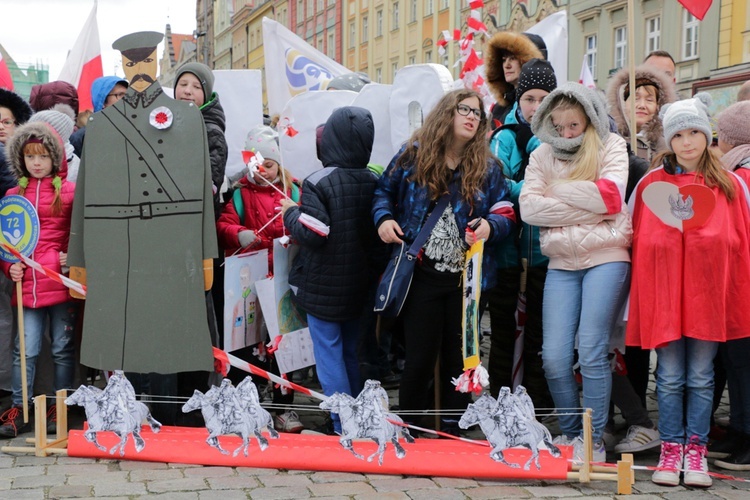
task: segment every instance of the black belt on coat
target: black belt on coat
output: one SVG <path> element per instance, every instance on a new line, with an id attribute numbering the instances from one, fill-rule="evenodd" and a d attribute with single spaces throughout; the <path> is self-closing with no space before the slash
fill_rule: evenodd
<path id="1" fill-rule="evenodd" d="M 136 204 L 110 204 L 102 205 L 86 204 L 84 210 L 84 219 L 148 219 L 175 215 L 192 214 L 200 214 L 203 212 L 204 204 L 203 200 L 197 199 L 195 200 L 155 202 L 147 202 Z"/>

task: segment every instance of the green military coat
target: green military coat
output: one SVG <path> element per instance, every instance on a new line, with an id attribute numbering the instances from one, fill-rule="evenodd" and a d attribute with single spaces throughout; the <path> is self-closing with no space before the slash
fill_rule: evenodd
<path id="1" fill-rule="evenodd" d="M 203 260 L 217 257 L 209 157 L 205 129 L 200 111 L 193 104 L 174 100 L 165 95 L 157 82 L 140 94 L 131 87 L 123 99 L 92 116 L 88 124 L 76 189 L 71 225 L 68 264 L 87 269 L 87 293 L 80 361 L 87 366 L 109 370 L 168 373 L 195 370 L 213 370 L 213 361 L 204 294 Z"/>

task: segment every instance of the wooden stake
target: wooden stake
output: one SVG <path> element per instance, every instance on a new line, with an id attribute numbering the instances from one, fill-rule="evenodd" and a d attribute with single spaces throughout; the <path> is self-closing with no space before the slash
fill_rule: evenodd
<path id="1" fill-rule="evenodd" d="M 25 333 L 23 313 L 23 300 L 22 281 L 16 282 L 16 287 L 18 314 L 17 324 L 18 326 L 19 344 L 21 371 L 21 378 L 23 405 L 23 411 L 24 423 L 28 423 L 29 419 L 27 377 L 25 338 Z"/>

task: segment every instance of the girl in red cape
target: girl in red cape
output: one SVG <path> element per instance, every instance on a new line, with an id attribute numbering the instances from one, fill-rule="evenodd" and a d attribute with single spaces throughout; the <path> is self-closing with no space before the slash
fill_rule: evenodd
<path id="1" fill-rule="evenodd" d="M 706 455 L 714 386 L 713 361 L 720 343 L 749 336 L 750 310 L 740 304 L 740 300 L 750 296 L 750 214 L 746 187 L 737 176 L 725 170 L 709 148 L 712 135 L 707 109 L 711 96 L 700 92 L 695 97 L 664 106 L 661 112 L 666 142 L 670 149 L 654 158 L 654 167 L 637 185 L 632 213 L 634 226 L 632 283 L 626 342 L 630 345 L 656 349 L 658 357 L 657 384 L 660 435 L 662 442 L 659 470 L 652 475 L 652 482 L 672 486 L 680 484 L 680 469 L 684 470 L 684 485 L 706 487 L 713 484 L 707 469 Z"/>

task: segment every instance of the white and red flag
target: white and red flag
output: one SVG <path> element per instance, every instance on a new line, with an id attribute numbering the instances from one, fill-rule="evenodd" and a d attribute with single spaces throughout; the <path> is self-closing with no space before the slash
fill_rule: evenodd
<path id="1" fill-rule="evenodd" d="M 58 79 L 72 84 L 77 88 L 79 100 L 79 107 L 81 111 L 88 109 L 93 110 L 91 95 L 91 85 L 95 79 L 103 76 L 100 44 L 98 26 L 96 18 L 97 10 L 97 2 L 95 1 L 91 12 L 69 54 Z"/>
<path id="2" fill-rule="evenodd" d="M 578 83 L 579 83 L 588 88 L 592 89 L 596 89 L 596 84 L 588 64 L 585 57 L 584 58 Z"/>

